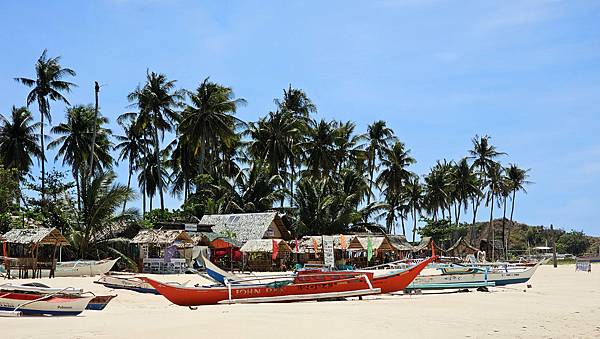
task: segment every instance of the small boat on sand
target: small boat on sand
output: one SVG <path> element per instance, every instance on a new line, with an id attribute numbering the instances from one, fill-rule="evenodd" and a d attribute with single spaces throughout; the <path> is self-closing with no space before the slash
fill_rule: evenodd
<path id="1" fill-rule="evenodd" d="M 54 277 L 68 277 L 93 276 L 108 273 L 119 259 L 118 257 L 117 259 L 89 260 L 83 260 L 60 262 L 56 263 L 56 267 Z M 42 272 L 42 277 L 48 277 L 50 272 L 44 269 Z"/>
<path id="2" fill-rule="evenodd" d="M 77 315 L 84 310 L 103 310 L 110 301 L 116 297 L 116 295 L 97 296 L 90 292 L 84 292 L 83 290 L 70 287 L 62 288 L 52 288 L 39 283 L 28 283 L 30 284 L 18 285 L 6 284 L 0 285 L 0 315 L 5 316 L 36 315 L 58 315 L 60 316 Z"/>
<path id="3" fill-rule="evenodd" d="M 160 294 L 148 283 L 136 277 L 132 274 L 124 274 L 121 273 L 117 274 L 105 274 L 100 277 L 95 283 L 103 285 L 108 288 L 117 289 L 124 289 L 142 293 Z"/>

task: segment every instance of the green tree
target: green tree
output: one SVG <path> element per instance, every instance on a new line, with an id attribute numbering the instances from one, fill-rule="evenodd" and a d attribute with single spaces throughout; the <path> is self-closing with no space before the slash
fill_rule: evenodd
<path id="1" fill-rule="evenodd" d="M 452 197 L 455 203 L 456 208 L 455 215 L 455 224 L 459 226 L 461 210 L 467 210 L 469 200 L 473 199 L 477 196 L 481 194 L 479 180 L 477 176 L 469 165 L 466 158 L 462 158 L 458 163 L 454 165 L 454 169 L 451 173 L 450 183 L 452 187 Z M 473 223 L 471 227 L 475 227 Z"/>
<path id="2" fill-rule="evenodd" d="M 46 118 L 50 124 L 52 120 L 49 101 L 61 101 L 68 105 L 70 104 L 63 93 L 68 93 L 76 85 L 63 79 L 68 76 L 75 76 L 76 72 L 69 68 L 63 68 L 60 64 L 60 56 L 52 58 L 47 57 L 47 50 L 45 49 L 35 65 L 36 79 L 23 77 L 15 78 L 16 81 L 32 88 L 27 97 L 26 101 L 28 106 L 37 101 L 41 119 L 40 128 L 40 144 L 42 154 L 41 159 L 41 190 L 42 202 L 44 201 L 45 189 L 45 171 L 44 120 Z"/>
<path id="3" fill-rule="evenodd" d="M 582 231 L 578 231 L 572 230 L 573 231 L 562 234 L 558 239 L 556 243 L 557 251 L 563 253 L 568 253 L 577 256 L 584 254 L 588 248 L 590 244 L 590 240 Z"/>
<path id="4" fill-rule="evenodd" d="M 487 195 L 486 202 L 490 207 L 489 232 L 491 232 L 492 244 L 492 253 L 491 257 L 493 262 L 495 259 L 495 231 L 494 227 L 493 218 L 494 205 L 497 203 L 496 198 L 499 194 L 502 194 L 503 177 L 503 173 L 504 169 L 499 163 L 493 163 L 488 167 L 487 174 Z"/>
<path id="5" fill-rule="evenodd" d="M 77 105 L 67 109 L 66 117 L 66 121 L 59 124 L 52 128 L 51 132 L 59 136 L 48 144 L 48 149 L 58 149 L 55 161 L 62 157 L 62 164 L 71 166 L 73 177 L 75 181 L 77 190 L 78 208 L 81 209 L 81 201 L 80 197 L 82 194 L 81 188 L 83 177 L 87 174 L 86 169 L 89 163 L 90 151 L 90 147 L 93 137 L 95 112 L 93 107 L 89 106 Z M 104 127 L 108 122 L 107 118 L 100 116 L 96 118 L 95 124 L 97 131 L 95 141 L 96 144 L 94 154 L 95 159 L 93 173 L 98 173 L 112 167 L 113 161 L 111 153 L 113 145 L 110 139 L 112 132 L 110 129 Z"/>
<path id="6" fill-rule="evenodd" d="M 526 170 L 521 168 L 514 164 L 510 164 L 508 168 L 505 169 L 506 177 L 506 183 L 507 189 L 512 190 L 511 205 L 510 222 L 510 226 L 508 230 L 508 234 L 506 240 L 506 250 L 507 254 L 510 244 L 510 234 L 513 224 L 513 215 L 515 206 L 516 194 L 519 191 L 527 192 L 525 188 L 526 185 L 531 184 L 531 182 L 527 180 L 529 176 L 528 173 L 529 169 Z"/>
<path id="7" fill-rule="evenodd" d="M 36 130 L 40 127 L 38 123 L 34 123 L 32 116 L 28 109 L 24 107 L 16 108 L 13 105 L 10 118 L 0 115 L 0 120 L 2 124 L 0 127 L 0 160 L 4 168 L 14 168 L 20 180 L 29 172 L 33 163 L 32 158 L 42 159 L 42 151 L 37 141 Z"/>
<path id="8" fill-rule="evenodd" d="M 419 176 L 415 176 L 410 179 L 404 187 L 404 193 L 407 204 L 409 207 L 412 214 L 413 226 L 412 234 L 413 232 L 412 241 L 414 242 L 416 238 L 417 226 L 417 216 L 421 214 L 424 196 L 423 187 L 419 181 Z"/>
<path id="9" fill-rule="evenodd" d="M 139 87 L 128 95 L 128 100 L 138 107 L 140 113 L 137 118 L 137 124 L 139 129 L 150 131 L 154 150 L 152 155 L 154 158 L 152 163 L 157 165 L 157 173 L 162 173 L 162 161 L 160 158 L 163 153 L 160 147 L 159 132 L 164 138 L 164 132 L 172 130 L 174 122 L 180 118 L 177 109 L 183 99 L 183 92 L 175 89 L 176 80 L 168 80 L 166 75 L 147 71 L 146 81 L 143 87 Z M 164 210 L 164 182 L 158 180 L 156 188 L 159 194 L 161 210 Z"/>
<path id="10" fill-rule="evenodd" d="M 367 161 L 367 168 L 369 176 L 369 189 L 370 193 L 366 200 L 368 205 L 371 201 L 371 197 L 373 193 L 372 187 L 373 183 L 374 174 L 377 168 L 377 157 L 381 158 L 382 153 L 385 148 L 387 148 L 390 143 L 396 141 L 393 130 L 387 127 L 385 121 L 379 120 L 368 126 L 366 134 L 362 137 L 366 142 L 363 146 L 366 151 Z"/>

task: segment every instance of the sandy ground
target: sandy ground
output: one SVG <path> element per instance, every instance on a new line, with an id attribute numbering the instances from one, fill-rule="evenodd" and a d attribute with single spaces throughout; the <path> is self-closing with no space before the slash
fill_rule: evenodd
<path id="1" fill-rule="evenodd" d="M 76 317 L 38 317 L 0 318 L 0 338 L 171 338 L 177 336 L 228 338 L 393 338 L 479 338 L 486 337 L 509 338 L 600 338 L 600 265 L 594 264 L 592 273 L 576 272 L 573 264 L 555 269 L 550 266 L 542 266 L 530 281 L 532 289 L 523 284 L 491 288 L 490 292 L 442 293 L 415 295 L 390 295 L 369 297 L 362 301 L 310 302 L 284 304 L 222 305 L 199 307 L 196 311 L 173 305 L 161 296 L 144 294 L 121 290 L 110 290 L 93 282 L 97 277 L 41 279 L 43 283 L 55 287 L 71 286 L 83 288 L 102 294 L 119 294 L 102 312 L 87 311 Z M 192 275 L 158 276 L 163 281 L 197 282 L 199 278 Z"/>

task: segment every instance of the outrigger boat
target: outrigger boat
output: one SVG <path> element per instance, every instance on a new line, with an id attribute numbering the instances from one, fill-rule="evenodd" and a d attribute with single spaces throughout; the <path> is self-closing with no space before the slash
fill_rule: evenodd
<path id="1" fill-rule="evenodd" d="M 70 287 L 64 288 L 51 288 L 45 285 L 37 283 L 29 283 L 31 284 L 18 285 L 6 284 L 0 285 L 0 315 L 5 316 L 36 315 L 78 315 L 84 310 L 103 310 L 106 306 L 116 295 L 97 296 L 92 293 Z"/>
<path id="2" fill-rule="evenodd" d="M 106 274 L 101 276 L 95 283 L 103 285 L 108 288 L 117 289 L 124 289 L 133 291 L 141 293 L 147 293 L 159 295 L 159 293 L 149 284 L 141 280 L 133 275 L 128 275 L 120 273 L 115 275 L 111 274 Z"/>
<path id="3" fill-rule="evenodd" d="M 524 267 L 520 268 L 516 267 L 507 268 L 471 267 L 466 266 L 455 268 L 440 268 L 441 274 L 427 275 L 421 275 L 415 278 L 413 282 L 408 287 L 408 289 L 452 289 L 469 287 L 490 286 L 503 286 L 511 284 L 524 283 L 528 281 L 533 275 L 539 266 L 543 264 L 546 260 L 538 262 L 534 267 Z"/>
<path id="4" fill-rule="evenodd" d="M 61 262 L 56 263 L 56 267 L 54 275 L 56 277 L 68 277 L 91 276 L 105 274 L 110 271 L 115 264 L 120 258 L 115 259 L 105 259 L 96 261 L 94 260 L 84 260 Z M 42 271 L 42 277 L 48 277 L 50 271 Z"/>

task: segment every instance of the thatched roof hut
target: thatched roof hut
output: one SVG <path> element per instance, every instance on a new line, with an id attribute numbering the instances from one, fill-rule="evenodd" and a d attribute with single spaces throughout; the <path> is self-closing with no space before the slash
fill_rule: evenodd
<path id="1" fill-rule="evenodd" d="M 138 232 L 138 233 L 131 241 L 132 244 L 150 244 L 167 245 L 172 244 L 178 241 L 183 243 L 190 244 L 194 242 L 187 232 L 182 230 L 161 230 L 145 229 Z"/>
<path id="2" fill-rule="evenodd" d="M 465 237 L 460 237 L 453 246 L 452 246 L 446 250 L 446 254 L 450 256 L 461 256 L 469 254 L 476 255 L 480 250 L 477 248 L 469 244 L 464 238 Z"/>
<path id="3" fill-rule="evenodd" d="M 411 252 L 414 250 L 414 246 L 408 242 L 405 236 L 401 235 L 388 235 L 388 239 L 394 248 L 399 251 L 404 252 Z"/>
<path id="4" fill-rule="evenodd" d="M 420 243 L 415 246 L 414 247 L 413 252 L 419 252 L 429 250 L 431 249 L 431 245 L 432 238 L 430 237 L 422 237 L 420 241 Z"/>
<path id="5" fill-rule="evenodd" d="M 224 234 L 228 232 L 234 233 L 236 240 L 244 243 L 252 239 L 277 238 L 288 240 L 291 239 L 291 235 L 286 225 L 285 217 L 275 212 L 266 212 L 262 213 L 251 213 L 233 214 L 211 215 L 204 215 L 199 224 L 212 226 L 213 232 Z"/>
<path id="6" fill-rule="evenodd" d="M 394 251 L 395 249 L 389 241 L 386 236 L 356 236 L 350 243 L 348 247 L 351 250 L 367 250 L 368 248 L 369 238 L 372 245 L 372 250 L 385 251 Z"/>
<path id="7" fill-rule="evenodd" d="M 39 228 L 13 229 L 4 234 L 4 240 L 8 243 L 26 245 L 30 244 L 43 245 L 65 246 L 69 244 L 68 240 L 55 228 L 45 228 L 41 227 Z"/>
<path id="8" fill-rule="evenodd" d="M 279 253 L 291 253 L 292 251 L 291 247 L 282 239 L 253 239 L 246 242 L 241 248 L 241 252 L 250 253 L 263 253 L 267 252 L 272 253 L 273 251 L 273 241 L 277 242 L 278 248 Z"/>

